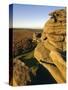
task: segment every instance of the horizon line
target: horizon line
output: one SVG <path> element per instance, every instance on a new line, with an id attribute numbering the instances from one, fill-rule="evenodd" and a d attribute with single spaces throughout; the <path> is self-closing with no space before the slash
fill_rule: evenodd
<path id="1" fill-rule="evenodd" d="M 44 29 L 42 28 L 33 28 L 21 27 L 10 27 L 8 28 L 19 29 Z"/>

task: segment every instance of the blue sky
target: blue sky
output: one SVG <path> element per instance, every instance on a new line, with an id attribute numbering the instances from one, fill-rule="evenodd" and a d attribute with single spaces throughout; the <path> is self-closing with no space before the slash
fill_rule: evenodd
<path id="1" fill-rule="evenodd" d="M 65 7 L 51 6 L 47 6 L 33 5 L 17 4 L 14 4 L 13 6 L 13 27 L 16 28 L 43 28 L 44 25 L 47 20 L 48 20 L 49 16 L 49 14 L 48 16 L 49 12 L 59 9 L 61 9 Z M 12 13 L 11 11 L 11 7 L 10 9 L 10 13 Z"/>

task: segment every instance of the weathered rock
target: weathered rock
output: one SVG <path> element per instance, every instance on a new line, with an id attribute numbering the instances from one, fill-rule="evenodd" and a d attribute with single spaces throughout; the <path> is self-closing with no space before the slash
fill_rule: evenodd
<path id="1" fill-rule="evenodd" d="M 49 41 L 55 41 L 59 42 L 64 40 L 65 38 L 65 36 L 64 35 L 60 35 L 50 34 L 46 34 L 46 38 L 47 37 Z"/>
<path id="2" fill-rule="evenodd" d="M 57 67 L 62 74 L 64 80 L 65 82 L 66 76 L 66 64 L 60 53 L 59 53 L 55 51 L 51 51 L 50 56 Z"/>
<path id="3" fill-rule="evenodd" d="M 36 59 L 37 59 L 39 63 L 43 65 L 51 74 L 57 82 L 58 83 L 62 83 L 66 81 L 66 71 L 65 62 L 63 58 L 62 57 L 61 53 L 59 52 L 65 52 L 66 50 L 66 39 L 65 41 L 66 35 L 66 10 L 64 9 L 60 9 L 62 10 L 57 10 L 51 13 L 50 12 L 51 17 L 46 23 L 44 27 L 42 35 L 41 40 L 35 49 L 34 55 Z M 64 70 L 64 72 L 62 71 L 62 67 Z M 65 65 L 64 66 L 64 68 L 61 66 Z M 63 64 L 61 63 L 59 62 L 63 62 Z M 54 53 L 51 53 L 52 52 Z"/>
<path id="4" fill-rule="evenodd" d="M 37 32 L 33 33 L 33 42 L 39 43 L 41 40 L 41 32 Z"/>
<path id="5" fill-rule="evenodd" d="M 13 61 L 13 86 L 20 85 L 18 86 L 23 85 L 25 85 L 29 82 L 31 81 L 30 78 L 29 68 L 21 61 L 18 59 L 14 60 Z"/>
<path id="6" fill-rule="evenodd" d="M 57 10 L 53 12 L 52 12 L 48 15 L 52 16 L 50 17 L 54 19 L 54 22 L 62 22 L 60 23 L 65 22 L 66 22 L 66 9 L 65 11 L 66 7 L 65 9 Z"/>
<path id="7" fill-rule="evenodd" d="M 45 47 L 43 43 L 41 43 L 43 42 L 39 43 L 35 49 L 34 55 L 35 57 L 38 61 L 43 60 L 45 62 L 49 63 L 53 63 L 50 57 L 49 56 L 50 51 L 46 48 Z"/>
<path id="8" fill-rule="evenodd" d="M 57 10 L 51 13 L 50 12 L 51 17 L 46 23 L 44 27 L 43 33 L 41 38 L 43 42 L 45 39 L 46 38 L 47 38 L 49 42 L 55 46 L 55 48 L 59 49 L 63 51 L 66 49 L 63 47 L 66 47 L 66 45 L 64 41 L 65 41 L 66 35 L 66 13 L 65 9 L 60 9 L 62 10 Z M 56 18 L 56 21 L 52 20 Z"/>
<path id="9" fill-rule="evenodd" d="M 52 34 L 66 34 L 66 23 L 63 22 L 62 24 L 57 22 L 55 22 L 57 23 L 53 22 L 50 18 L 46 23 L 44 27 L 44 29 L 43 33 L 47 34 L 45 33 Z"/>
<path id="10" fill-rule="evenodd" d="M 59 51 L 58 50 L 53 43 L 48 40 L 47 40 L 43 41 L 43 43 L 44 47 L 48 49 L 50 51 L 55 50 Z"/>
<path id="11" fill-rule="evenodd" d="M 44 62 L 39 62 L 43 67 L 44 65 L 44 69 L 45 67 L 50 73 L 56 81 L 58 83 L 64 83 L 65 81 L 62 75 L 57 67 L 53 64 L 48 63 Z"/>

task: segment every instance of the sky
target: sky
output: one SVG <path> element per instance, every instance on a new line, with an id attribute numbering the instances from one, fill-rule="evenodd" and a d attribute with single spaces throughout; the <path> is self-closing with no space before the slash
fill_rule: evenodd
<path id="1" fill-rule="evenodd" d="M 44 25 L 49 18 L 49 15 L 48 14 L 53 11 L 58 9 L 62 9 L 65 7 L 52 6 L 48 6 L 44 5 L 46 6 L 37 5 L 33 5 L 19 4 L 14 4 L 9 6 L 9 11 L 10 23 L 9 22 L 10 25 L 8 26 L 12 27 L 13 26 L 13 28 L 43 28 Z M 13 23 L 13 25 L 11 25 L 12 21 Z M 13 11 L 12 13 L 12 9 L 13 7 Z M 14 18 L 13 19 L 13 20 L 10 19 Z"/>

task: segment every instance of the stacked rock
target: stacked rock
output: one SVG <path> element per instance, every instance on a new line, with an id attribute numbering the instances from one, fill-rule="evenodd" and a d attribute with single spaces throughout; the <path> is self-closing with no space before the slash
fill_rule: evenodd
<path id="1" fill-rule="evenodd" d="M 64 9 L 59 9 L 61 10 L 57 10 L 53 12 L 52 12 L 49 14 L 51 17 L 46 23 L 44 27 L 43 32 L 41 37 L 41 41 L 37 46 L 35 49 L 34 55 L 35 57 L 39 62 L 41 64 L 47 69 L 48 69 L 48 70 L 57 82 L 58 83 L 62 83 L 66 81 L 66 68 L 65 61 L 62 56 L 62 53 L 65 52 L 66 52 L 66 10 Z M 63 73 L 62 71 L 63 68 Z"/>
<path id="2" fill-rule="evenodd" d="M 49 14 L 50 16 L 51 14 L 51 17 L 47 22 L 44 27 L 43 33 L 41 38 L 44 42 L 45 38 L 47 38 L 48 42 L 50 43 L 56 48 L 60 50 L 65 51 L 66 47 L 66 40 L 65 42 L 66 34 L 66 11 L 63 9 L 59 10 L 57 10 Z M 46 43 L 45 41 L 45 45 L 46 47 Z"/>

